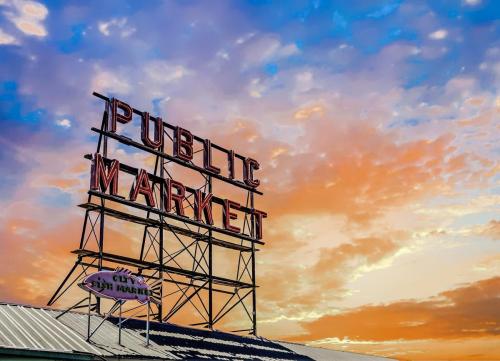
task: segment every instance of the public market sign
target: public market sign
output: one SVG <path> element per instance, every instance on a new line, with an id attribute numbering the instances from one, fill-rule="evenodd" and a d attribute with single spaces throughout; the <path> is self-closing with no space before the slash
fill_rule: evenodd
<path id="1" fill-rule="evenodd" d="M 150 302 L 158 302 L 153 296 L 151 288 L 148 285 L 143 278 L 132 274 L 130 270 L 119 268 L 114 271 L 101 271 L 91 274 L 84 279 L 79 285 L 83 289 L 92 293 L 97 296 L 112 299 L 119 301 L 136 300 L 144 304 Z"/>
<path id="2" fill-rule="evenodd" d="M 100 134 L 116 139 L 123 143 L 164 158 L 220 180 L 256 193 L 263 194 L 257 190 L 260 180 L 255 177 L 255 173 L 260 167 L 259 161 L 246 157 L 214 144 L 208 139 L 203 139 L 180 127 L 168 124 L 159 117 L 150 116 L 148 112 L 136 110 L 123 101 L 113 98 L 110 102 L 110 123 L 106 129 L 92 129 Z M 242 234 L 242 229 L 234 224 L 240 213 L 253 216 L 255 223 L 255 232 L 253 240 L 261 240 L 263 233 L 263 218 L 267 218 L 267 213 L 254 208 L 248 208 L 234 201 L 217 197 L 210 192 L 205 193 L 198 189 L 193 189 L 169 177 L 161 178 L 149 173 L 144 169 L 134 169 L 135 179 L 127 195 L 118 195 L 120 174 L 123 171 L 129 171 L 133 168 L 121 163 L 116 159 L 107 159 L 97 153 L 92 157 L 90 191 L 109 195 L 133 206 L 137 206 L 139 200 L 144 200 L 149 210 L 155 210 L 182 221 L 186 221 L 185 208 L 191 201 L 186 198 L 192 195 L 194 200 L 194 216 L 188 221 L 197 225 L 230 235 L 238 235 L 243 238 L 249 239 L 248 235 Z M 140 115 L 141 129 L 141 143 L 117 133 L 118 128 L 132 122 L 134 113 Z M 214 164 L 213 152 L 220 152 L 227 160 L 227 167 L 221 167 Z M 220 206 L 222 225 L 214 225 L 213 210 L 214 203 Z M 200 147 L 203 152 L 203 164 L 197 164 L 194 156 L 196 147 Z M 163 193 L 159 201 L 154 194 L 155 184 L 161 183 Z M 165 137 L 166 129 L 172 130 L 172 137 Z"/>

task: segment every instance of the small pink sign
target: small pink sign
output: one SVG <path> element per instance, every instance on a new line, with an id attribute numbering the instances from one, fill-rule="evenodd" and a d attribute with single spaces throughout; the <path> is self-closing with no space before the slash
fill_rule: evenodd
<path id="1" fill-rule="evenodd" d="M 146 283 L 143 278 L 132 274 L 132 272 L 126 269 L 118 268 L 114 271 L 99 271 L 88 276 L 78 285 L 85 290 L 91 292 L 97 296 L 111 299 L 124 301 L 131 300 L 136 300 L 141 303 L 153 302 L 157 302 L 152 296 L 152 292 L 150 288 Z"/>

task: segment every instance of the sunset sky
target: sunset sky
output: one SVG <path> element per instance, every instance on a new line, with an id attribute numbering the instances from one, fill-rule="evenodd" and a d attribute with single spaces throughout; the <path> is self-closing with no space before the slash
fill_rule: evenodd
<path id="1" fill-rule="evenodd" d="M 480 0 L 432 1 L 128 1 L 42 1 L 0 0 L 0 301 L 44 305 L 75 259 L 70 251 L 77 248 L 84 212 L 76 206 L 85 200 L 91 167 L 82 155 L 95 151 L 96 136 L 89 129 L 100 124 L 103 103 L 91 95 L 93 91 L 116 97 L 226 147 L 259 160 L 262 196 L 257 205 L 268 212 L 258 264 L 258 298 L 259 332 L 262 336 L 332 348 L 383 355 L 406 360 L 500 360 L 500 2 Z M 120 240 L 132 246 L 135 241 L 122 232 Z"/>

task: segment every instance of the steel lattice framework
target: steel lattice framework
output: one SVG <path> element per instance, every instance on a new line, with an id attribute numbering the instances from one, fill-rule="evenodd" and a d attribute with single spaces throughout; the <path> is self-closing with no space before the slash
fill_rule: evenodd
<path id="1" fill-rule="evenodd" d="M 87 203 L 78 205 L 86 211 L 79 246 L 74 252 L 76 261 L 49 301 L 49 306 L 59 301 L 67 291 L 94 270 L 113 270 L 117 267 L 125 267 L 146 279 L 162 302 L 158 304 L 139 305 L 123 311 L 129 317 L 145 317 L 147 306 L 154 319 L 160 322 L 166 322 L 189 305 L 198 320 L 190 325 L 213 329 L 215 325 L 237 308 L 246 316 L 248 327 L 231 331 L 257 334 L 256 293 L 256 246 L 264 243 L 257 239 L 254 209 L 255 194 L 263 194 L 239 181 L 228 182 L 245 192 L 245 204 L 241 207 L 245 210 L 241 235 L 237 235 L 166 211 L 163 197 L 166 178 L 173 178 L 171 174 L 173 165 L 177 163 L 198 173 L 204 183 L 196 189 L 187 187 L 192 193 L 197 189 L 211 193 L 215 182 L 222 180 L 215 175 L 208 174 L 192 163 L 181 161 L 165 153 L 163 149 L 153 150 L 124 136 L 109 131 L 111 99 L 99 94 L 93 94 L 106 102 L 100 128 L 91 128 L 99 135 L 96 152 L 109 164 L 108 145 L 111 140 L 147 152 L 154 158 L 154 169 L 148 175 L 152 182 L 155 200 L 159 206 L 155 208 L 96 190 L 88 190 Z M 107 232 L 108 224 L 116 220 L 143 227 L 141 245 L 134 257 L 125 256 L 107 251 L 106 244 L 108 240 Z M 214 251 L 221 249 L 236 253 L 236 276 L 224 277 L 214 274 Z M 89 307 L 98 314 L 116 313 L 117 307 L 112 307 L 106 313 L 100 297 L 90 295 L 70 308 Z M 120 171 L 135 177 L 140 169 L 120 163 Z M 165 122 L 164 137 L 173 141 L 171 133 L 174 127 Z M 186 197 L 186 208 L 194 209 L 193 193 Z M 221 204 L 223 200 L 214 196 L 213 202 Z M 133 109 L 134 114 L 142 115 L 141 111 Z M 92 155 L 85 155 L 86 159 L 92 159 Z M 195 148 L 194 153 L 202 151 Z"/>

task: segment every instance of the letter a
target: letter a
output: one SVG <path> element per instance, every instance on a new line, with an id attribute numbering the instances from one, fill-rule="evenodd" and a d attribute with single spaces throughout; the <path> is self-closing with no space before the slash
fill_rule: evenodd
<path id="1" fill-rule="evenodd" d="M 132 187 L 130 195 L 130 200 L 135 202 L 139 193 L 144 195 L 146 200 L 147 205 L 151 207 L 155 207 L 154 195 L 152 190 L 147 172 L 144 169 L 140 169 L 136 178 L 135 184 Z"/>

